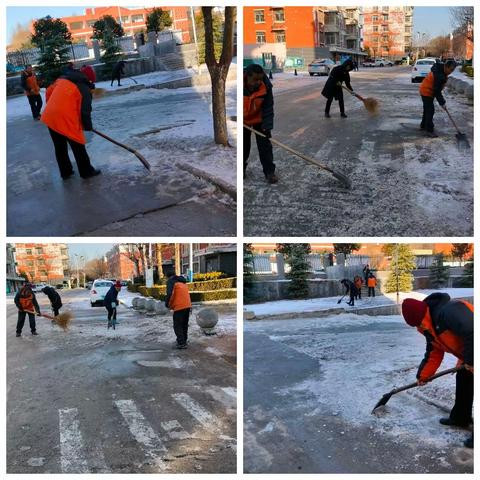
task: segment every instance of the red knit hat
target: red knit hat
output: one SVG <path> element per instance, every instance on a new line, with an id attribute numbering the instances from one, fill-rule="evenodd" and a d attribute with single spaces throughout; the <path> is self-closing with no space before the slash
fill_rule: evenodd
<path id="1" fill-rule="evenodd" d="M 116 289 L 117 288 L 121 288 L 122 284 L 121 286 L 121 281 L 117 280 L 115 284 Z"/>
<path id="2" fill-rule="evenodd" d="M 408 298 L 403 301 L 402 306 L 402 314 L 407 324 L 413 327 L 418 327 L 421 323 L 426 313 L 428 308 L 427 304 L 422 301 L 417 300 L 413 298 Z"/>

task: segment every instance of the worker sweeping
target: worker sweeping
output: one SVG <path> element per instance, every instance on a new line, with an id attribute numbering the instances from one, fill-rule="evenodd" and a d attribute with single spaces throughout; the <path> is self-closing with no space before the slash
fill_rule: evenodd
<path id="1" fill-rule="evenodd" d="M 104 305 L 107 311 L 108 315 L 108 323 L 107 327 L 109 330 L 112 326 L 114 330 L 117 319 L 117 307 L 119 304 L 118 295 L 121 290 L 121 282 L 117 280 L 110 288 L 104 298 Z"/>
<path id="2" fill-rule="evenodd" d="M 358 275 L 357 274 L 354 278 L 354 284 L 356 288 L 357 291 L 356 292 L 355 299 L 357 299 L 361 300 L 361 294 L 363 282 L 361 277 Z"/>
<path id="3" fill-rule="evenodd" d="M 275 174 L 275 164 L 273 160 L 273 151 L 272 144 L 270 140 L 273 127 L 274 111 L 273 86 L 261 66 L 256 64 L 251 64 L 244 70 L 243 87 L 243 97 L 244 101 L 243 108 L 243 118 L 244 124 L 263 134 L 259 135 L 254 134 L 264 175 L 268 183 L 273 184 L 278 182 L 278 178 Z M 245 175 L 251 148 L 251 138 L 252 132 L 245 127 L 243 130 L 243 141 L 244 173 Z"/>
<path id="4" fill-rule="evenodd" d="M 421 301 L 408 297 L 402 304 L 402 314 L 407 324 L 415 328 L 426 337 L 426 353 L 417 371 L 417 381 L 420 386 L 437 371 L 446 353 L 450 353 L 458 359 L 457 366 L 461 365 L 465 366 L 456 373 L 456 388 L 455 403 L 448 417 L 439 419 L 442 425 L 468 428 L 473 421 L 472 417 L 473 395 L 473 364 L 474 356 L 473 305 L 465 301 L 453 300 L 445 293 L 433 293 Z M 473 435 L 464 442 L 466 447 L 473 448 Z"/>
<path id="5" fill-rule="evenodd" d="M 50 286 L 46 286 L 41 290 L 48 298 L 50 302 L 53 313 L 53 314 L 56 318 L 60 313 L 60 309 L 63 305 L 59 294 L 54 288 Z"/>
<path id="6" fill-rule="evenodd" d="M 453 60 L 449 60 L 444 63 L 437 62 L 432 66 L 431 70 L 423 80 L 419 88 L 419 92 L 421 96 L 423 105 L 423 113 L 420 128 L 425 131 L 426 135 L 432 138 L 439 137 L 434 131 L 433 117 L 435 112 L 434 103 L 435 98 L 441 107 L 445 109 L 446 101 L 442 93 L 442 91 L 446 85 L 449 75 L 456 69 L 456 62 Z"/>
<path id="7" fill-rule="evenodd" d="M 29 102 L 32 114 L 34 120 L 40 120 L 40 115 L 43 104 L 42 98 L 40 94 L 40 86 L 38 82 L 37 78 L 33 70 L 32 65 L 27 65 L 21 75 L 21 85 L 27 98 Z"/>
<path id="8" fill-rule="evenodd" d="M 353 70 L 353 63 L 350 57 L 341 64 L 335 67 L 331 70 L 328 78 L 321 93 L 327 100 L 325 108 L 325 118 L 331 118 L 330 113 L 330 108 L 334 99 L 338 101 L 340 112 L 342 118 L 347 118 L 345 111 L 343 94 L 342 83 L 345 83 L 346 87 L 354 94 L 350 81 L 350 77 L 349 72 Z"/>
<path id="9" fill-rule="evenodd" d="M 367 282 L 368 292 L 368 297 L 375 297 L 375 288 L 377 285 L 377 280 L 373 273 L 371 271 L 368 276 Z"/>
<path id="10" fill-rule="evenodd" d="M 167 278 L 167 289 L 165 305 L 168 309 L 173 310 L 173 326 L 176 339 L 175 348 L 180 349 L 187 349 L 189 318 L 192 304 L 191 303 L 190 293 L 188 289 L 186 279 L 182 276 L 177 276 L 172 269 L 166 272 Z"/>
<path id="11" fill-rule="evenodd" d="M 23 327 L 25 322 L 26 316 L 28 313 L 30 327 L 32 335 L 38 335 L 36 328 L 35 313 L 40 316 L 41 314 L 39 305 L 30 283 L 26 283 L 15 295 L 14 302 L 18 310 L 18 319 L 16 327 L 16 337 L 21 337 Z"/>
<path id="12" fill-rule="evenodd" d="M 85 179 L 98 175 L 102 172 L 92 166 L 85 147 L 86 141 L 84 131 L 92 131 L 91 111 L 92 97 L 90 88 L 91 84 L 85 75 L 78 70 L 70 69 L 47 88 L 46 96 L 47 104 L 40 120 L 47 125 L 54 145 L 56 158 L 62 179 L 67 179 L 74 174 L 73 168 L 68 153 L 68 146 L 70 146 L 75 158 L 80 176 Z"/>
<path id="13" fill-rule="evenodd" d="M 124 75 L 125 61 L 122 60 L 117 62 L 114 66 L 112 70 L 111 79 L 111 85 L 112 87 L 115 80 L 116 80 L 118 84 L 117 86 L 122 86 L 120 82 L 121 80 L 121 76 Z"/>
<path id="14" fill-rule="evenodd" d="M 345 295 L 347 295 L 348 294 L 350 299 L 347 303 L 347 305 L 354 306 L 354 303 L 355 297 L 358 293 L 357 292 L 357 288 L 354 283 L 350 280 L 346 279 L 342 279 L 340 283 L 345 287 Z"/>

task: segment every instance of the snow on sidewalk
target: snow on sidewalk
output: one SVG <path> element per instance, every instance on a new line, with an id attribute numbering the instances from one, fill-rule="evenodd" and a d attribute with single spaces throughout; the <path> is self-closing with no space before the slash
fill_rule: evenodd
<path id="1" fill-rule="evenodd" d="M 244 305 L 244 311 L 253 312 L 256 316 L 294 313 L 313 312 L 327 310 L 334 308 L 349 308 L 344 303 L 338 304 L 339 296 L 334 297 L 318 298 L 302 300 L 282 300 L 257 304 Z M 434 290 L 422 290 L 400 293 L 400 302 L 407 298 L 415 298 L 421 300 L 432 293 L 439 291 L 449 294 L 451 298 L 458 298 L 473 297 L 473 288 L 450 288 L 452 289 Z M 375 297 L 363 297 L 361 301 L 356 301 L 355 307 L 360 308 L 368 308 L 374 306 L 379 306 L 392 305 L 396 303 L 396 293 L 390 293 L 383 295 L 378 295 Z"/>

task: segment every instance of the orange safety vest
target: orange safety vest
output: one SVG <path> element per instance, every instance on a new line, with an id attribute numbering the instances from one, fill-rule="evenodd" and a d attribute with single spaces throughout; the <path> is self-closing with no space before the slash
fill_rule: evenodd
<path id="1" fill-rule="evenodd" d="M 441 363 L 446 352 L 451 354 L 458 358 L 457 366 L 458 366 L 464 363 L 463 355 L 464 343 L 462 338 L 447 330 L 438 335 L 433 325 L 429 310 L 428 309 L 421 323 L 417 328 L 418 331 L 424 335 L 427 331 L 433 338 L 432 344 L 433 348 L 426 363 L 422 369 L 420 379 L 423 380 L 435 374 Z M 465 301 L 460 301 L 468 307 L 472 313 L 474 310 L 473 305 Z"/>
<path id="2" fill-rule="evenodd" d="M 33 72 L 30 76 L 26 77 L 26 82 L 27 86 L 30 90 L 30 92 L 26 92 L 24 93 L 28 96 L 33 95 L 38 95 L 40 92 L 40 87 L 37 80 L 36 76 Z"/>
<path id="3" fill-rule="evenodd" d="M 377 281 L 376 283 L 376 278 L 372 277 L 371 278 L 369 277 L 367 281 L 368 288 L 369 287 L 376 287 Z"/>
<path id="4" fill-rule="evenodd" d="M 81 112 L 82 96 L 77 86 L 69 80 L 60 78 L 53 83 L 46 91 L 46 98 L 47 104 L 41 117 L 42 122 L 46 124 L 51 129 L 63 135 L 80 144 L 86 144 L 86 140 L 81 121 Z"/>
<path id="5" fill-rule="evenodd" d="M 261 85 L 257 91 L 253 92 L 249 95 L 244 95 L 243 115 L 244 115 L 243 121 L 245 124 L 250 126 L 260 124 L 262 121 L 262 106 L 264 101 L 264 97 L 267 93 L 267 88 L 264 82 L 262 82 Z"/>
<path id="6" fill-rule="evenodd" d="M 27 311 L 34 312 L 35 308 L 33 302 L 33 294 L 28 295 L 30 296 L 24 297 L 20 296 L 19 301 L 21 308 L 23 311 Z"/>
<path id="7" fill-rule="evenodd" d="M 174 285 L 172 294 L 169 303 L 169 308 L 174 311 L 182 310 L 184 309 L 191 308 L 192 304 L 188 287 L 185 283 L 181 282 L 176 282 Z"/>
<path id="8" fill-rule="evenodd" d="M 430 71 L 427 75 L 423 80 L 419 87 L 419 92 L 421 96 L 432 97 L 436 96 L 435 95 L 434 90 L 434 76 L 433 72 Z M 446 81 L 444 85 L 442 85 L 442 90 L 446 83 Z"/>

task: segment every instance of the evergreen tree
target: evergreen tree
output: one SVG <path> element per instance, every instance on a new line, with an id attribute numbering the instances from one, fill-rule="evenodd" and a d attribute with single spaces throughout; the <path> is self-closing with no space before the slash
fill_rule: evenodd
<path id="1" fill-rule="evenodd" d="M 250 303 L 254 298 L 252 291 L 253 282 L 255 277 L 254 262 L 254 256 L 251 242 L 243 244 L 243 291 L 244 303 Z"/>
<path id="2" fill-rule="evenodd" d="M 465 265 L 461 281 L 461 286 L 469 288 L 473 288 L 474 284 L 474 260 L 472 256 Z"/>
<path id="3" fill-rule="evenodd" d="M 31 37 L 32 44 L 39 48 L 41 52 L 38 64 L 38 68 L 43 86 L 47 86 L 54 82 L 62 73 L 65 66 L 70 61 L 69 51 L 71 43 L 71 35 L 66 24 L 59 19 L 53 19 L 49 15 L 34 22 L 33 27 L 34 32 Z"/>
<path id="4" fill-rule="evenodd" d="M 461 261 L 470 253 L 471 249 L 471 244 L 465 243 L 455 243 L 453 244 L 452 245 L 451 254 L 454 258 L 458 258 Z"/>
<path id="5" fill-rule="evenodd" d="M 146 24 L 147 32 L 152 32 L 158 33 L 169 27 L 174 23 L 168 11 L 164 10 L 161 8 L 153 8 L 147 15 Z"/>
<path id="6" fill-rule="evenodd" d="M 310 244 L 298 243 L 285 243 L 283 244 L 277 244 L 276 251 L 280 253 L 284 256 L 285 260 L 290 266 L 290 271 L 286 274 L 286 278 L 290 280 L 289 287 L 289 293 L 292 298 L 304 298 L 308 297 L 309 290 L 307 281 L 309 274 L 310 266 L 308 262 L 308 255 L 311 251 Z"/>
<path id="7" fill-rule="evenodd" d="M 434 288 L 438 289 L 446 284 L 448 280 L 450 275 L 449 271 L 449 267 L 444 265 L 444 257 L 443 253 L 439 253 L 435 255 L 434 262 L 430 268 L 430 279 L 432 284 Z"/>
<path id="8" fill-rule="evenodd" d="M 93 33 L 92 38 L 101 41 L 101 46 L 104 51 L 102 56 L 102 60 L 105 64 L 104 73 L 108 76 L 110 76 L 114 65 L 122 58 L 121 49 L 118 43 L 117 39 L 124 36 L 124 31 L 122 26 L 111 15 L 105 15 L 94 23 L 93 27 Z"/>
<path id="9" fill-rule="evenodd" d="M 334 245 L 334 253 L 337 254 L 342 253 L 345 255 L 351 254 L 353 251 L 357 251 L 361 248 L 361 244 L 357 243 L 337 243 L 332 245 Z"/>
<path id="10" fill-rule="evenodd" d="M 396 292 L 398 286 L 398 291 L 405 292 L 411 291 L 413 287 L 413 282 L 414 278 L 412 273 L 416 266 L 415 257 L 408 244 L 392 244 L 391 252 L 392 258 L 390 266 L 390 272 L 385 286 L 385 290 L 387 293 Z"/>

